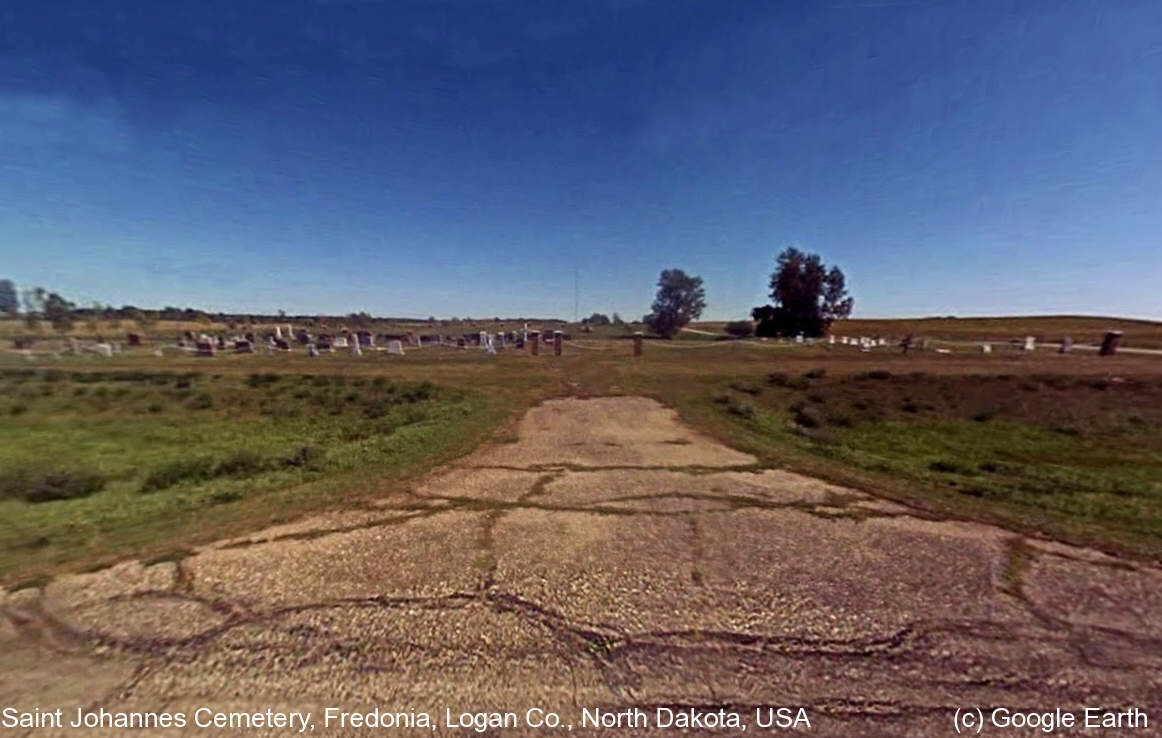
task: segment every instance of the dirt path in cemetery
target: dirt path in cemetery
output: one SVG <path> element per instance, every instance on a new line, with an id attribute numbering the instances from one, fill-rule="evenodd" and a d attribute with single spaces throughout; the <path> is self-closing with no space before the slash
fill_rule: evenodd
<path id="1" fill-rule="evenodd" d="M 988 525 L 926 519 L 901 506 L 795 474 L 756 467 L 753 458 L 695 434 L 668 409 L 645 397 L 553 400 L 531 410 L 518 426 L 516 442 L 489 445 L 403 494 L 362 509 L 326 514 L 202 548 L 184 560 L 145 566 L 135 561 L 0 597 L 0 705 L 138 711 L 311 711 L 316 734 L 367 734 L 323 726 L 323 709 L 427 711 L 442 725 L 446 712 L 513 711 L 523 720 L 530 706 L 556 712 L 581 733 L 582 708 L 647 708 L 652 722 L 658 708 L 739 709 L 754 732 L 756 706 L 804 706 L 815 735 L 951 735 L 955 708 L 998 705 L 1026 709 L 1138 706 L 1150 713 L 1152 735 L 1162 719 L 1162 572 L 1090 551 L 1029 539 Z M 437 734 L 475 734 L 470 728 L 439 728 Z M 252 729 L 246 735 L 289 734 Z"/>

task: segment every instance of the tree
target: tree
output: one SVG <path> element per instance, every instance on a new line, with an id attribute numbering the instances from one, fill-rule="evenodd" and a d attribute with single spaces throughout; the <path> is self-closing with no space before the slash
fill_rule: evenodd
<path id="1" fill-rule="evenodd" d="M 662 271 L 657 283 L 658 290 L 649 314 L 643 317 L 643 321 L 653 332 L 666 338 L 670 338 L 691 321 L 699 317 L 706 305 L 705 294 L 701 277 L 690 276 L 680 269 L 668 269 Z"/>
<path id="2" fill-rule="evenodd" d="M 745 338 L 751 336 L 754 332 L 754 325 L 752 321 L 744 320 L 728 322 L 724 327 L 724 331 L 729 335 L 736 338 Z"/>
<path id="3" fill-rule="evenodd" d="M 610 318 L 606 315 L 595 312 L 590 316 L 581 320 L 581 323 L 594 326 L 602 326 L 611 324 Z"/>
<path id="4" fill-rule="evenodd" d="M 825 333 L 833 321 L 849 317 L 855 301 L 847 295 L 844 273 L 836 266 L 827 269 L 819 254 L 808 254 L 790 246 L 778 255 L 775 269 L 770 278 L 770 296 L 774 304 L 753 308 L 752 317 L 759 323 L 756 333 L 761 336 L 788 335 L 802 333 L 807 336 L 819 336 Z"/>
<path id="5" fill-rule="evenodd" d="M 43 307 L 44 316 L 56 331 L 63 333 L 72 329 L 75 305 L 58 294 L 50 293 L 44 298 Z"/>
<path id="6" fill-rule="evenodd" d="M 19 306 L 19 301 L 16 289 L 14 283 L 8 279 L 4 279 L 0 281 L 0 313 L 6 313 L 10 315 L 14 315 L 18 312 Z"/>
<path id="7" fill-rule="evenodd" d="M 43 288 L 38 287 L 31 289 L 25 290 L 22 295 L 22 300 L 24 304 L 24 320 L 26 327 L 30 330 L 38 330 L 40 317 L 44 307 L 46 293 Z"/>
<path id="8" fill-rule="evenodd" d="M 620 313 L 614 312 L 611 317 L 611 323 L 614 325 L 622 325 L 625 323 L 619 314 Z"/>

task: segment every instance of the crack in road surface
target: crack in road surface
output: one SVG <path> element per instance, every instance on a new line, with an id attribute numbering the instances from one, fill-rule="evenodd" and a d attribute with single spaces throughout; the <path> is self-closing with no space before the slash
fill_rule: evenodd
<path id="1" fill-rule="evenodd" d="M 873 734 L 889 725 L 893 735 L 946 734 L 957 706 L 1033 708 L 1133 705 L 1162 716 L 1162 573 L 1156 568 L 964 521 L 942 520 L 866 494 L 772 468 L 689 430 L 672 411 L 642 397 L 546 401 L 522 419 L 516 443 L 493 444 L 422 482 L 410 493 L 210 545 L 170 561 L 125 563 L 95 573 L 59 577 L 41 588 L 0 594 L 0 703 L 26 708 L 43 705 L 137 711 L 190 709 L 206 705 L 232 710 L 299 709 L 504 711 L 553 710 L 579 725 L 581 707 L 752 710 L 781 705 L 805 706 L 819 735 Z"/>

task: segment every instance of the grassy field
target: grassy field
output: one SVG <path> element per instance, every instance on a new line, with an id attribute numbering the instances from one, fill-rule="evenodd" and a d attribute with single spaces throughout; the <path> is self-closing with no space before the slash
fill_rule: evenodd
<path id="1" fill-rule="evenodd" d="M 907 319 L 872 319 L 854 318 L 834 323 L 833 332 L 838 335 L 897 338 L 912 334 L 917 337 L 948 341 L 983 342 L 1005 342 L 1019 340 L 1032 335 L 1040 342 L 1059 342 L 1067 335 L 1077 343 L 1098 345 L 1108 330 L 1120 330 L 1124 332 L 1123 346 L 1139 348 L 1162 349 L 1162 322 L 1089 316 L 1029 316 L 1025 317 L 942 317 Z M 725 323 L 719 322 L 692 323 L 691 328 L 720 333 Z"/>
<path id="2" fill-rule="evenodd" d="M 1162 361 L 1156 357 L 1011 352 L 935 354 L 745 343 L 705 341 L 649 342 L 644 356 L 633 360 L 627 341 L 587 338 L 572 343 L 562 357 L 509 351 L 490 358 L 478 351 L 428 347 L 405 355 L 228 355 L 210 359 L 155 357 L 145 350 L 107 359 L 0 356 L 0 583 L 8 585 L 61 571 L 94 567 L 128 556 L 156 556 L 321 509 L 348 508 L 396 488 L 467 451 L 547 396 L 645 394 L 674 407 L 693 425 L 776 466 L 799 470 L 933 510 L 985 520 L 1144 557 L 1162 560 Z"/>

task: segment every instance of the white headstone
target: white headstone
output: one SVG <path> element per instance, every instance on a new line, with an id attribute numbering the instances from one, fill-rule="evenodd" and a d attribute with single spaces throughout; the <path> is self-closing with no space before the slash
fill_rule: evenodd
<path id="1" fill-rule="evenodd" d="M 804 341 L 804 337 L 802 333 L 800 333 L 795 336 L 795 343 L 798 344 L 802 344 Z"/>
<path id="2" fill-rule="evenodd" d="M 352 355 L 357 356 L 362 356 L 361 344 L 359 339 L 358 334 L 354 334 L 350 343 L 350 351 Z"/>
<path id="3" fill-rule="evenodd" d="M 401 340 L 392 340 L 388 342 L 387 350 L 389 354 L 403 356 L 404 352 Z"/>
<path id="4" fill-rule="evenodd" d="M 336 336 L 332 341 L 332 346 L 335 348 L 347 348 L 349 345 L 348 338 L 341 336 Z"/>
<path id="5" fill-rule="evenodd" d="M 882 347 L 883 346 L 887 346 L 887 341 L 885 338 L 881 337 L 878 340 L 878 345 Z"/>
<path id="6" fill-rule="evenodd" d="M 829 334 L 828 339 L 828 344 L 830 345 L 834 345 L 835 343 L 835 338 L 834 334 Z"/>
<path id="7" fill-rule="evenodd" d="M 840 343 L 843 345 L 848 345 L 849 341 L 848 337 L 844 336 L 840 337 Z"/>
<path id="8" fill-rule="evenodd" d="M 983 343 L 981 346 L 981 351 L 986 354 L 991 353 L 992 349 L 991 344 L 987 343 Z"/>
<path id="9" fill-rule="evenodd" d="M 1031 336 L 1025 336 L 1023 348 L 1026 351 L 1031 351 L 1035 350 L 1035 337 Z"/>
<path id="10" fill-rule="evenodd" d="M 95 352 L 104 357 L 109 358 L 113 356 L 113 346 L 106 343 L 97 343 L 93 348 Z"/>
<path id="11" fill-rule="evenodd" d="M 275 327 L 274 336 L 277 339 L 282 339 L 283 335 L 282 336 L 282 331 L 280 326 L 276 325 Z"/>

